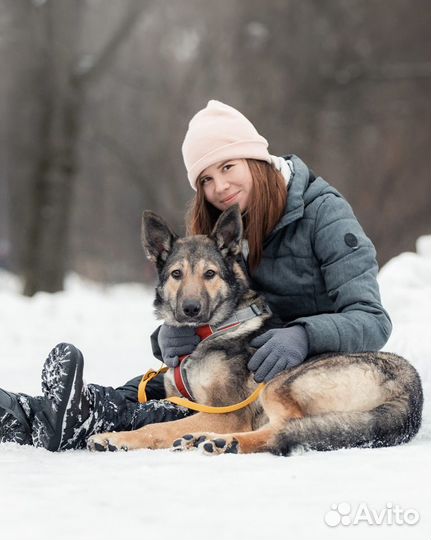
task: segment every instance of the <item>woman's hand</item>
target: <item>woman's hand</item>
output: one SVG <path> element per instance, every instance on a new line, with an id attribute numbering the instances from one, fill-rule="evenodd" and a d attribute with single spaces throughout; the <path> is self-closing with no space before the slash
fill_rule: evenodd
<path id="1" fill-rule="evenodd" d="M 195 333 L 194 328 L 188 327 L 176 327 L 163 324 L 160 329 L 158 336 L 158 342 L 163 360 L 168 367 L 173 368 L 178 365 L 180 356 L 191 354 L 193 352 L 200 341 L 200 339 Z"/>
<path id="2" fill-rule="evenodd" d="M 255 381 L 259 383 L 263 381 L 267 382 L 283 371 L 298 365 L 304 361 L 308 353 L 308 337 L 303 327 L 299 325 L 290 327 L 270 330 L 263 334 L 253 339 L 250 343 L 250 346 L 259 348 L 248 363 L 248 369 L 253 372 Z"/>

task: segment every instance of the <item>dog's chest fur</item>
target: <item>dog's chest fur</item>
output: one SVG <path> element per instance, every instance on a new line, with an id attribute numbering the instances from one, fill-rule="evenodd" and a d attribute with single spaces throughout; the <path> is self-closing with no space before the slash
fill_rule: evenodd
<path id="1" fill-rule="evenodd" d="M 257 317 L 243 323 L 238 327 L 221 334 L 212 336 L 201 342 L 190 356 L 183 361 L 182 368 L 185 374 L 189 388 L 195 401 L 199 403 L 214 406 L 221 406 L 233 404 L 243 400 L 258 386 L 254 381 L 250 372 L 247 368 L 247 364 L 253 352 L 248 345 L 250 335 L 262 325 L 262 317 Z M 165 376 L 165 388 L 167 395 L 180 395 L 174 383 L 174 377 L 173 370 L 168 370 Z"/>

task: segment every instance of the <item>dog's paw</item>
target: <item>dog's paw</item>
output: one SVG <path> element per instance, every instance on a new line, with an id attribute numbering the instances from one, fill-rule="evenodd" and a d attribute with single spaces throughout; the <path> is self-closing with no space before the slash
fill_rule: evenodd
<path id="1" fill-rule="evenodd" d="M 171 449 L 174 451 L 182 451 L 186 450 L 197 449 L 205 455 L 217 455 L 227 453 L 239 453 L 239 443 L 237 439 L 230 435 L 221 435 L 210 433 L 205 434 L 187 434 L 180 438 L 174 441 Z"/>
<path id="2" fill-rule="evenodd" d="M 239 452 L 239 441 L 235 438 L 231 436 L 221 435 L 215 438 L 208 438 L 198 444 L 198 448 L 203 454 L 208 455 L 214 455 L 225 454 L 229 453 L 236 454 Z"/>
<path id="3" fill-rule="evenodd" d="M 196 449 L 200 442 L 207 440 L 205 435 L 196 436 L 192 434 L 187 434 L 180 438 L 174 441 L 172 445 L 171 450 L 176 451 L 180 451 Z"/>
<path id="4" fill-rule="evenodd" d="M 87 449 L 91 451 L 97 451 L 101 452 L 104 451 L 108 451 L 112 452 L 120 450 L 127 451 L 128 449 L 127 445 L 126 445 L 120 441 L 122 440 L 118 438 L 118 434 L 114 433 L 101 433 L 103 434 L 92 435 L 87 441 Z"/>

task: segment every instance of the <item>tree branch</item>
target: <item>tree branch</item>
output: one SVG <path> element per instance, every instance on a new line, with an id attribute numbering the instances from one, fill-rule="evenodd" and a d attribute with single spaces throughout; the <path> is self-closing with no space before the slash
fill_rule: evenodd
<path id="1" fill-rule="evenodd" d="M 148 3 L 143 0 L 133 0 L 126 10 L 126 14 L 123 20 L 119 25 L 117 29 L 113 34 L 108 42 L 99 54 L 91 58 L 87 58 L 87 62 L 81 62 L 77 67 L 75 71 L 72 75 L 72 79 L 75 84 L 85 84 L 90 80 L 99 77 L 107 68 L 112 61 L 118 49 L 130 34 L 134 26 L 139 22 L 142 12 Z"/>

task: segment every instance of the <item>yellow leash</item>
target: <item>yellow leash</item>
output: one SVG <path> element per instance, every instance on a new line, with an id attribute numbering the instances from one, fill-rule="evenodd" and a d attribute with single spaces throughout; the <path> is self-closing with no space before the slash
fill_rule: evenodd
<path id="1" fill-rule="evenodd" d="M 165 399 L 173 403 L 196 411 L 214 414 L 223 414 L 239 410 L 247 406 L 256 401 L 266 385 L 261 382 L 249 397 L 242 401 L 233 405 L 216 407 L 196 403 L 184 398 L 173 396 Z M 147 398 L 145 389 L 148 382 L 160 374 L 168 371 L 168 368 L 163 366 L 157 371 L 150 369 L 143 376 L 138 388 L 138 399 L 139 403 L 143 403 L 147 402 Z"/>
<path id="2" fill-rule="evenodd" d="M 138 389 L 138 399 L 139 403 L 145 403 L 148 401 L 146 393 L 146 387 L 149 381 L 150 381 L 161 373 L 164 373 L 168 371 L 168 367 L 163 367 L 163 363 L 158 371 L 151 369 L 146 372 L 143 376 L 139 384 Z"/>
<path id="3" fill-rule="evenodd" d="M 249 397 L 242 401 L 238 403 L 232 405 L 226 406 L 209 406 L 192 402 L 187 399 L 175 396 L 167 398 L 167 400 L 173 403 L 196 411 L 209 413 L 212 414 L 222 414 L 231 412 L 239 410 L 247 406 L 256 401 L 265 386 L 264 382 L 259 384 L 259 385 Z"/>

